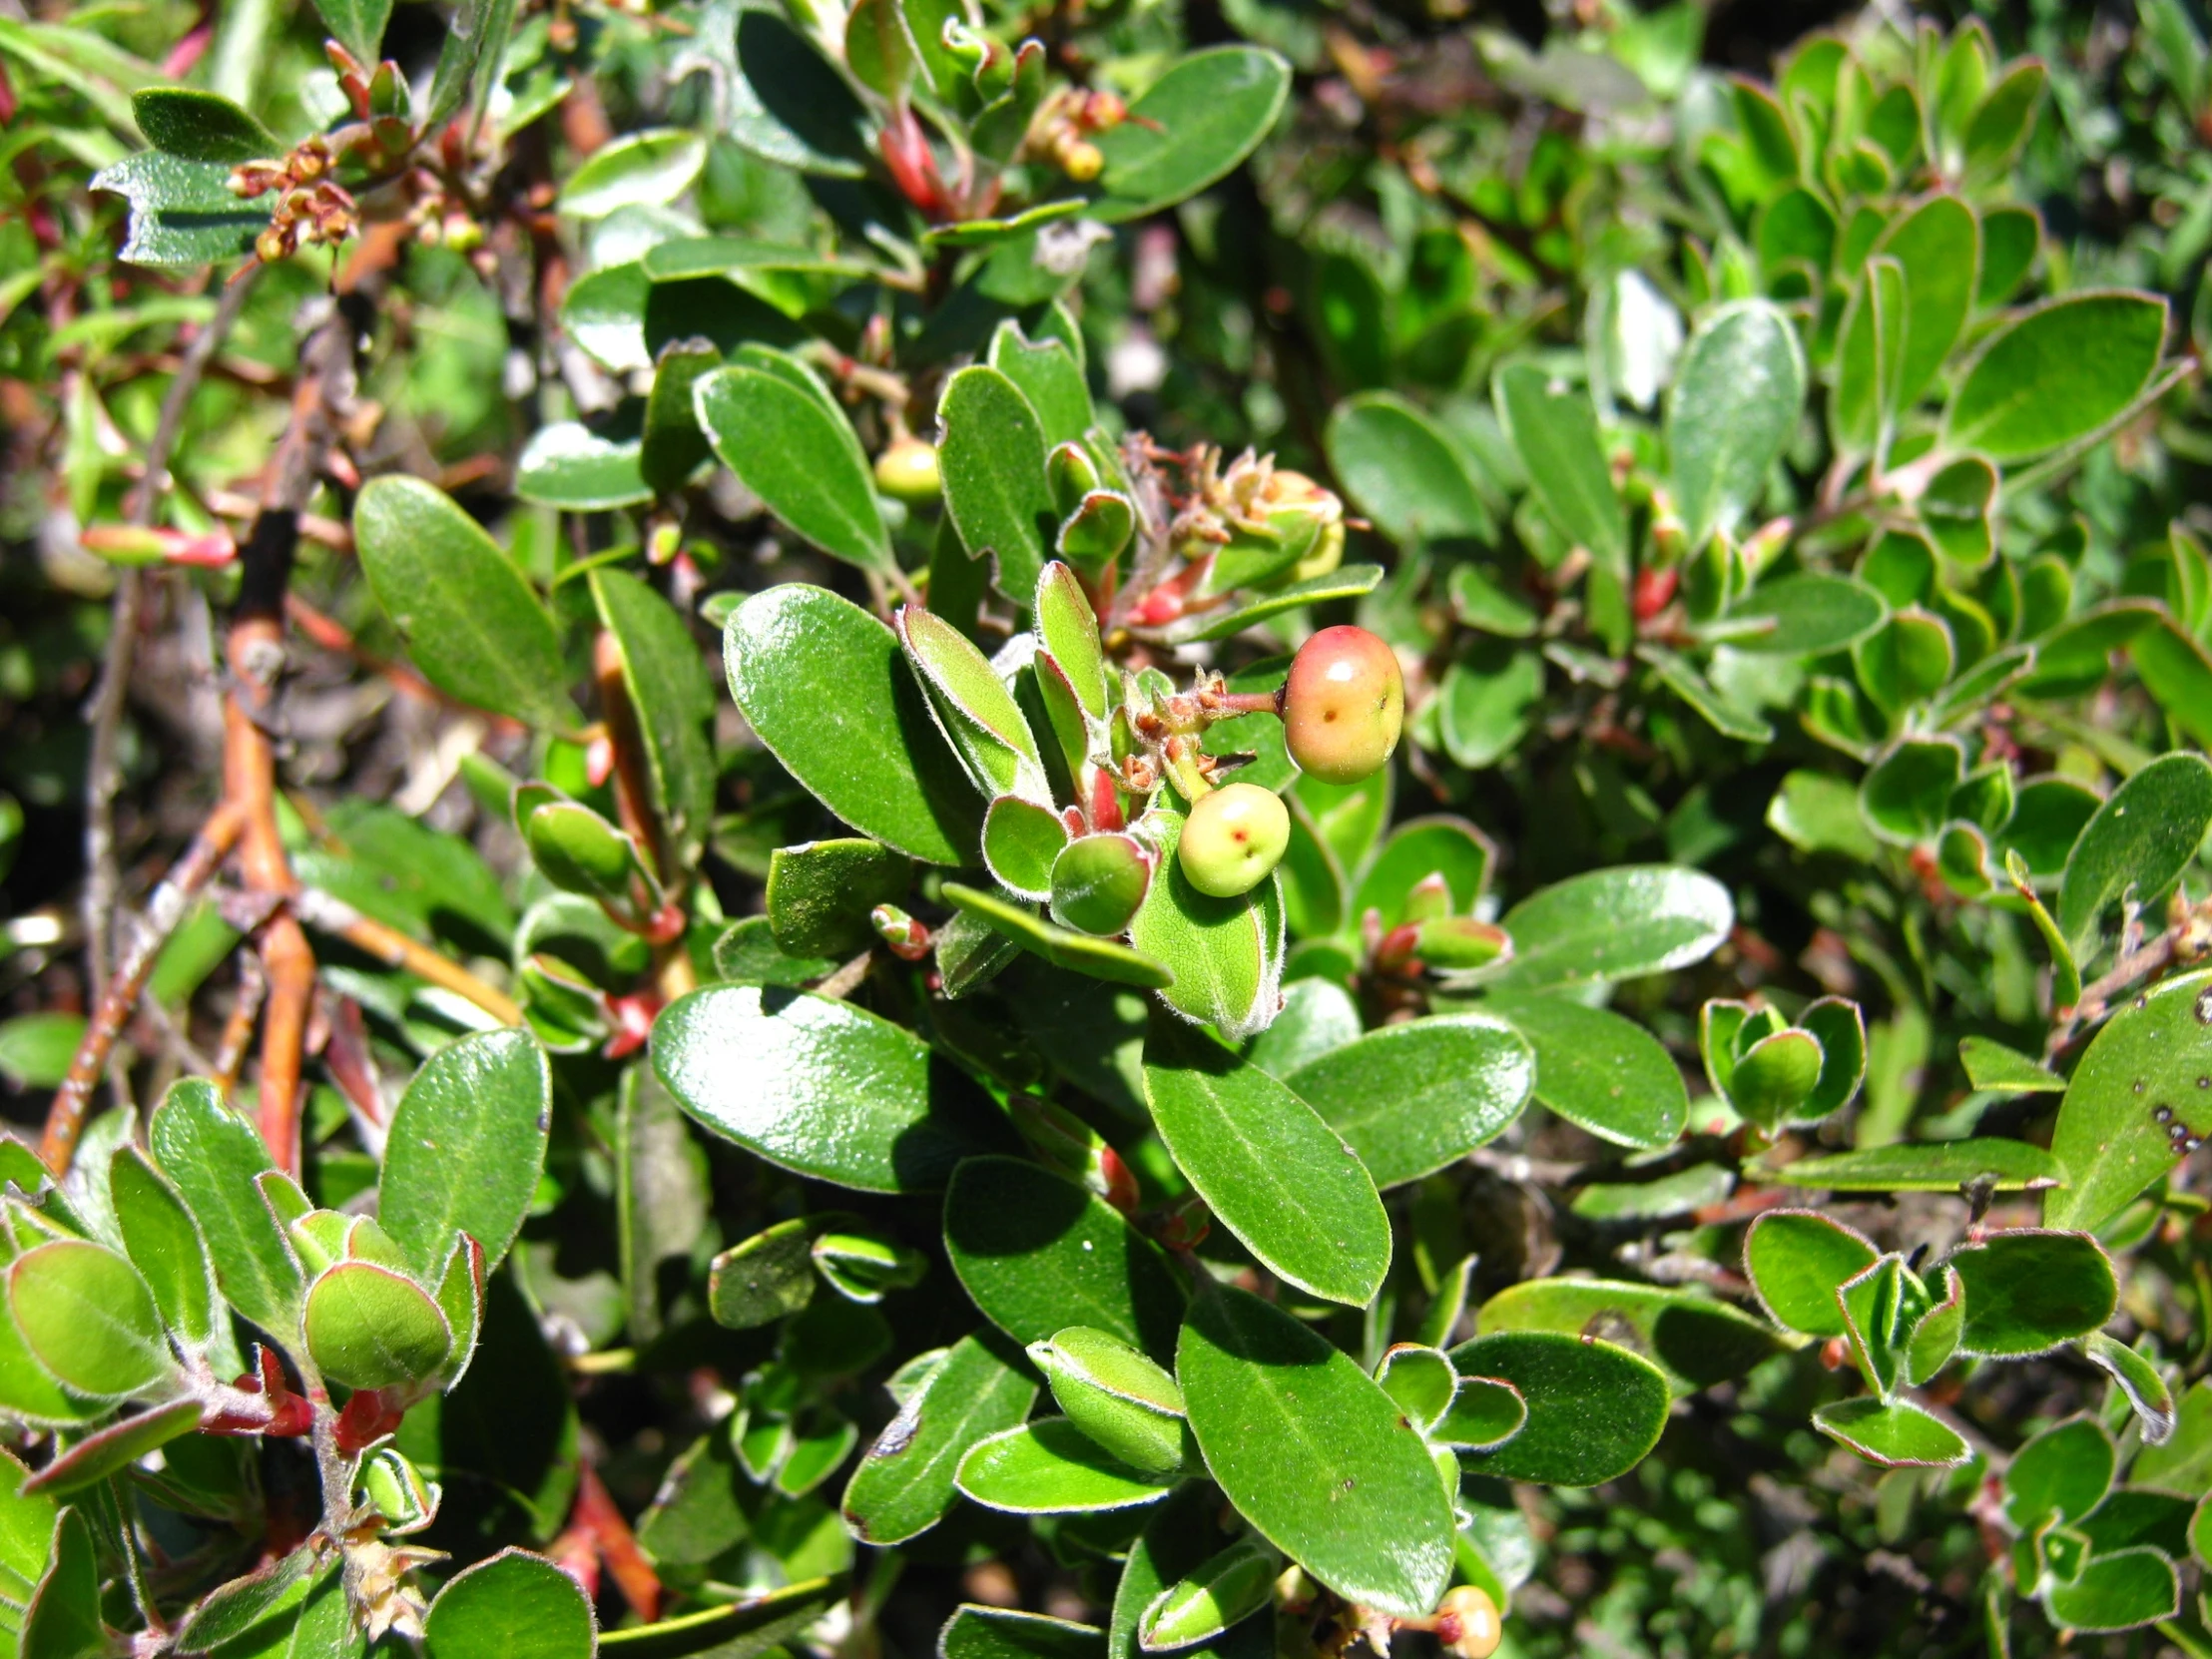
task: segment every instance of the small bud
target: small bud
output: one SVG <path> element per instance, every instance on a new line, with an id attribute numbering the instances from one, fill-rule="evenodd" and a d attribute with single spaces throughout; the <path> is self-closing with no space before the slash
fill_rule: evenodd
<path id="1" fill-rule="evenodd" d="M 899 958 L 906 961 L 919 961 L 927 955 L 933 946 L 933 935 L 928 927 L 894 904 L 882 903 L 870 910 L 870 922 L 882 942 Z"/>
<path id="2" fill-rule="evenodd" d="M 1127 1215 L 1135 1210 L 1137 1195 L 1133 1176 L 1109 1144 L 1083 1121 L 1064 1108 L 1035 1094 L 1010 1093 L 1006 1107 L 1018 1133 L 1032 1150 L 1050 1166 L 1071 1177 Z"/>
<path id="3" fill-rule="evenodd" d="M 434 1521 L 441 1494 L 438 1484 L 425 1479 L 412 1463 L 394 1448 L 387 1446 L 370 1455 L 362 1464 L 358 1480 L 358 1500 L 374 1508 L 383 1518 L 386 1534 L 403 1535 L 423 1529 Z"/>
<path id="4" fill-rule="evenodd" d="M 1058 510 L 1063 515 L 1074 513 L 1088 494 L 1105 486 L 1095 461 L 1082 445 L 1073 441 L 1065 441 L 1055 447 L 1047 457 L 1047 481 Z"/>
<path id="5" fill-rule="evenodd" d="M 911 506 L 923 506 L 936 502 L 942 493 L 938 453 L 934 446 L 919 437 L 907 436 L 895 440 L 876 457 L 873 470 L 876 486 L 882 494 Z"/>
<path id="6" fill-rule="evenodd" d="M 257 257 L 265 264 L 273 264 L 284 260 L 291 252 L 291 242 L 288 234 L 273 225 L 258 235 L 255 245 Z"/>
<path id="7" fill-rule="evenodd" d="M 1358 627 L 1336 626 L 1309 637 L 1294 660 L 1283 697 L 1288 750 L 1303 770 L 1330 784 L 1353 784 L 1370 776 L 1386 764 L 1398 741 L 1404 716 L 1404 681 L 1394 653 L 1378 637 Z"/>
<path id="8" fill-rule="evenodd" d="M 1273 871 L 1288 848 L 1290 830 L 1288 810 L 1274 793 L 1251 784 L 1231 784 L 1202 796 L 1195 804 L 1181 833 L 1177 857 L 1185 875 L 1199 891 L 1217 897 L 1232 897 L 1249 891 Z"/>
<path id="9" fill-rule="evenodd" d="M 1820 1041 L 1808 1031 L 1788 1029 L 1760 1039 L 1740 1056 L 1728 1081 L 1729 1100 L 1745 1118 L 1766 1128 L 1782 1123 L 1804 1103 L 1818 1081 L 1824 1056 Z"/>

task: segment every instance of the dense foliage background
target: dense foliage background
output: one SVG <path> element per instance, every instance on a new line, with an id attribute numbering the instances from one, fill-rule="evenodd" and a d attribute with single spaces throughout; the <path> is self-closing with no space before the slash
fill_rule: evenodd
<path id="1" fill-rule="evenodd" d="M 2212 1653 L 2212 1276 L 2199 1145 L 2212 1131 L 2212 573 L 2204 266 L 2212 247 L 2212 54 L 2191 4 L 1941 9 L 1143 0 L 545 0 L 0 4 L 0 1088 L 16 1139 L 0 1144 L 0 1647 L 75 1654 L 792 1655 L 1054 1659 L 1406 1648 L 1518 1655 Z M 1344 784 L 1299 771 L 1274 708 L 1294 650 L 1336 623 L 1380 635 L 1404 680 L 1405 734 L 1388 766 Z M 1288 848 L 1249 891 L 1209 898 L 1176 851 L 1191 808 L 1231 780 L 1284 799 Z"/>

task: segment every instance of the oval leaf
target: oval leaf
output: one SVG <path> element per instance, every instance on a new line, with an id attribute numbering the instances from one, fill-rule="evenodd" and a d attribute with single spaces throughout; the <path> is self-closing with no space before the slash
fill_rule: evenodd
<path id="1" fill-rule="evenodd" d="M 1293 1072 L 1283 1081 L 1353 1147 L 1379 1189 L 1388 1190 L 1443 1168 L 1495 1137 L 1517 1117 L 1528 1098 L 1537 1070 L 1531 1046 L 1511 1026 L 1481 1013 L 1424 1018 L 1376 1030 Z"/>

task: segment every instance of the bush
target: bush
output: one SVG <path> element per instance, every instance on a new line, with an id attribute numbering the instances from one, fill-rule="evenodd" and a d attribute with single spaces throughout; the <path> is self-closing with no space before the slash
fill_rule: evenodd
<path id="1" fill-rule="evenodd" d="M 2212 1128 L 2212 526 L 2201 366 L 2212 63 L 2180 0 L 1937 20 L 1878 11 L 1776 50 L 1751 15 L 1606 0 L 1523 37 L 1463 7 L 924 1 L 187 6 L 0 14 L 0 384 L 8 425 L 0 832 L 10 950 L 0 1063 L 24 1138 L 0 1140 L 0 1629 L 9 1652 L 542 1659 L 894 1655 L 973 1659 L 1376 1654 L 2212 1653 L 2196 1582 L 2212 1547 L 2212 1273 L 2197 1152 Z"/>

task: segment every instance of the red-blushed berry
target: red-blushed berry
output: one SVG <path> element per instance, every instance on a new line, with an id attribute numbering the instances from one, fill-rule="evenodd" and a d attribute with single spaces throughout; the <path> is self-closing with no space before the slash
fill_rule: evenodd
<path id="1" fill-rule="evenodd" d="M 1352 784 L 1367 778 L 1386 764 L 1400 737 L 1404 711 L 1403 678 L 1393 651 L 1377 636 L 1354 626 L 1335 626 L 1310 636 L 1296 656 L 1286 685 L 1283 708 L 1289 752 L 1303 771 L 1331 784 Z"/>

